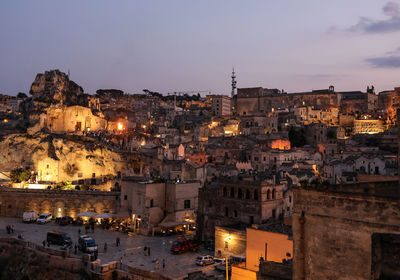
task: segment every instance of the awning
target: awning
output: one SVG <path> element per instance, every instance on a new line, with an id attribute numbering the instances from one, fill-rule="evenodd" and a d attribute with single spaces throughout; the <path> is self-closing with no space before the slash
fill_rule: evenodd
<path id="1" fill-rule="evenodd" d="M 88 211 L 89 212 L 83 212 L 78 214 L 77 216 L 80 217 L 93 217 L 97 215 L 97 213 Z"/>
<path id="2" fill-rule="evenodd" d="M 113 215 L 109 213 L 102 213 L 97 215 L 96 214 L 95 218 L 106 218 L 106 219 L 114 217 L 113 216 Z"/>

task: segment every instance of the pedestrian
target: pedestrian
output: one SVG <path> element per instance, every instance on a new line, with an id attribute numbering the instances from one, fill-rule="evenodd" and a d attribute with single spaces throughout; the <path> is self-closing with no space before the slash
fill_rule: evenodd
<path id="1" fill-rule="evenodd" d="M 104 245 L 104 253 L 108 252 L 107 251 L 107 242 L 105 242 Z"/>
<path id="2" fill-rule="evenodd" d="M 120 243 L 120 239 L 118 236 L 116 239 L 116 246 L 119 247 Z"/>
<path id="3" fill-rule="evenodd" d="M 150 247 L 148 247 L 147 250 L 148 256 L 150 256 Z"/>
<path id="4" fill-rule="evenodd" d="M 165 259 L 163 259 L 162 264 L 163 271 L 165 271 L 166 263 Z"/>
<path id="5" fill-rule="evenodd" d="M 11 225 L 11 233 L 14 233 L 14 225 Z"/>
<path id="6" fill-rule="evenodd" d="M 79 237 L 81 233 L 81 229 L 79 227 L 78 232 Z"/>
<path id="7" fill-rule="evenodd" d="M 76 256 L 77 252 L 77 245 L 75 243 L 74 249 L 74 253 Z"/>
<path id="8" fill-rule="evenodd" d="M 6 228 L 7 234 L 10 234 L 9 224 L 8 226 L 7 224 Z"/>
<path id="9" fill-rule="evenodd" d="M 44 248 L 46 245 L 46 241 L 44 239 L 42 243 L 43 245 Z"/>
<path id="10" fill-rule="evenodd" d="M 146 257 L 147 253 L 147 246 L 144 246 L 144 254 Z"/>
<path id="11" fill-rule="evenodd" d="M 47 247 L 50 247 L 50 243 L 51 242 L 47 241 Z"/>
<path id="12" fill-rule="evenodd" d="M 94 253 L 94 260 L 97 260 L 98 255 L 98 251 L 96 250 Z"/>
<path id="13" fill-rule="evenodd" d="M 122 257 L 120 257 L 120 268 L 122 268 L 122 261 L 123 261 Z"/>
<path id="14" fill-rule="evenodd" d="M 94 252 L 91 252 L 91 261 L 92 261 L 96 260 L 94 258 Z"/>
<path id="15" fill-rule="evenodd" d="M 159 268 L 159 262 L 158 257 L 155 262 L 155 269 L 158 270 Z"/>

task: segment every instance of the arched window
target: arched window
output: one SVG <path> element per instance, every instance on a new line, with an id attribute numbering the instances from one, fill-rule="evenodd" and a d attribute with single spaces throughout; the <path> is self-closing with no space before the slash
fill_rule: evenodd
<path id="1" fill-rule="evenodd" d="M 223 189 L 223 196 L 226 197 L 227 197 L 227 189 L 225 186 Z"/>
<path id="2" fill-rule="evenodd" d="M 254 200 L 258 200 L 258 192 L 256 189 L 254 192 L 254 197 L 253 195 Z"/>
<path id="3" fill-rule="evenodd" d="M 230 191 L 230 197 L 233 198 L 234 198 L 235 194 L 233 186 Z"/>
<path id="4" fill-rule="evenodd" d="M 271 199 L 271 192 L 269 188 L 267 191 L 267 199 Z"/>
<path id="5" fill-rule="evenodd" d="M 238 198 L 241 199 L 243 198 L 243 193 L 241 188 L 239 188 L 238 191 Z"/>
<path id="6" fill-rule="evenodd" d="M 246 190 L 246 199 L 251 199 L 251 195 L 249 190 L 247 188 Z"/>
<path id="7" fill-rule="evenodd" d="M 276 197 L 276 192 L 275 188 L 272 192 L 272 199 L 275 199 Z"/>

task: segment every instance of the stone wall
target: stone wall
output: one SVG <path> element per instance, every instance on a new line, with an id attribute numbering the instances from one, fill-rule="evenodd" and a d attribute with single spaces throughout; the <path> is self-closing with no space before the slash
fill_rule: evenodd
<path id="1" fill-rule="evenodd" d="M 294 202 L 295 200 L 293 219 L 294 254 L 293 279 L 376 279 L 371 277 L 373 269 L 372 256 L 372 240 L 374 234 L 387 233 L 400 234 L 400 210 L 399 197 L 386 195 L 377 193 L 373 194 L 368 192 L 356 192 L 355 186 L 346 191 L 343 187 L 341 191 L 337 190 L 294 189 Z"/>
<path id="2" fill-rule="evenodd" d="M 54 217 L 68 216 L 75 217 L 79 212 L 92 211 L 99 213 L 107 212 L 116 213 L 119 207 L 119 200 L 120 192 L 84 191 L 72 191 L 50 190 L 38 190 L 16 189 L 1 187 L 0 190 L 0 216 L 17 217 L 21 217 L 25 211 L 32 210 L 36 211 L 38 213 L 52 213 Z"/>

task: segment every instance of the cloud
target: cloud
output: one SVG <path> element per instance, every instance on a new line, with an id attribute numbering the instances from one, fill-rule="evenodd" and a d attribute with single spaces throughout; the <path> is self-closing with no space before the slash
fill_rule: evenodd
<path id="1" fill-rule="evenodd" d="M 369 34 L 385 33 L 394 32 L 400 31 L 400 7 L 398 3 L 394 2 L 388 2 L 382 7 L 383 12 L 388 18 L 384 20 L 376 20 L 366 17 L 360 17 L 359 22 L 356 24 L 347 28 L 346 31 L 351 32 L 359 32 Z M 331 27 L 327 32 L 332 32 L 337 31 L 337 28 Z"/>
<path id="2" fill-rule="evenodd" d="M 384 57 L 379 57 L 369 58 L 365 60 L 365 61 L 371 65 L 376 68 L 400 68 L 400 56 L 386 56 Z"/>

